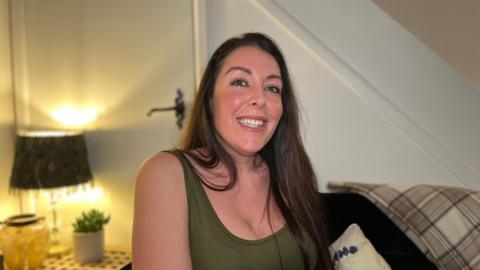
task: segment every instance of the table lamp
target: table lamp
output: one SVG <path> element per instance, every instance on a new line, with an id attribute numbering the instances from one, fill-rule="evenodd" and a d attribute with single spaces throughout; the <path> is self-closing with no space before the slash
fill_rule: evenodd
<path id="1" fill-rule="evenodd" d="M 58 199 L 55 195 L 55 191 L 59 188 L 70 187 L 86 183 L 92 180 L 92 175 L 88 161 L 86 146 L 83 133 L 79 133 L 56 131 L 31 131 L 17 134 L 15 152 L 15 157 L 10 180 L 10 190 L 14 192 L 25 190 L 46 190 L 50 196 L 50 204 L 52 212 L 52 242 L 51 253 L 56 254 L 69 250 L 62 246 L 58 238 L 59 228 L 59 218 L 57 214 L 58 206 Z"/>

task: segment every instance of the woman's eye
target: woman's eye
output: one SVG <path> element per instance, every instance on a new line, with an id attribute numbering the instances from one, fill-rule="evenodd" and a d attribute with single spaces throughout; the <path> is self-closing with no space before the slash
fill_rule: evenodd
<path id="1" fill-rule="evenodd" d="M 281 88 L 276 86 L 268 86 L 265 88 L 268 92 L 269 91 L 273 93 L 281 93 Z"/>
<path id="2" fill-rule="evenodd" d="M 235 79 L 233 80 L 232 80 L 230 84 L 233 86 L 246 87 L 248 86 L 248 82 L 246 80 L 242 79 Z"/>

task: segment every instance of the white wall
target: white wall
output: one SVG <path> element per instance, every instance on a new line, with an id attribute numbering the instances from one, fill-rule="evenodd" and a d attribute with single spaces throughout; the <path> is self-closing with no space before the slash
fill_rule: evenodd
<path id="1" fill-rule="evenodd" d="M 8 193 L 8 189 L 10 174 L 12 166 L 14 151 L 14 131 L 13 97 L 10 62 L 10 42 L 9 27 L 8 4 L 8 0 L 0 0 L 0 65 L 1 69 L 0 76 L 0 203 L 0 220 L 19 212 L 19 206 L 18 202 L 14 196 Z"/>
<path id="2" fill-rule="evenodd" d="M 393 21 L 370 1 L 345 0 L 295 1 L 272 0 L 230 1 L 206 0 L 206 17 L 207 51 L 209 56 L 220 42 L 233 35 L 248 31 L 258 31 L 268 33 L 279 43 L 287 58 L 304 111 L 304 126 L 305 144 L 313 162 L 322 187 L 330 180 L 376 182 L 402 184 L 425 183 L 462 186 L 480 188 L 480 122 L 475 119 L 480 113 L 480 96 L 478 90 L 474 88 L 408 32 Z"/>
<path id="3" fill-rule="evenodd" d="M 144 159 L 158 151 L 171 148 L 178 142 L 180 131 L 177 127 L 174 112 L 158 113 L 149 118 L 145 115 L 153 107 L 168 107 L 173 105 L 177 87 L 183 88 L 187 103 L 193 99 L 194 79 L 192 17 L 191 0 L 158 1 L 154 0 L 88 0 L 84 1 L 68 0 L 27 1 L 14 1 L 15 62 L 20 64 L 16 76 L 22 83 L 18 88 L 17 107 L 20 128 L 43 128 L 64 129 L 69 127 L 55 121 L 51 114 L 65 105 L 81 108 L 90 107 L 98 112 L 97 120 L 77 128 L 85 130 L 89 156 L 95 183 L 105 193 L 98 200 L 69 200 L 61 202 L 63 240 L 68 241 L 72 231 L 71 222 L 80 212 L 95 207 L 111 215 L 111 221 L 106 228 L 106 245 L 129 245 L 131 240 L 134 186 L 137 171 Z M 37 209 L 47 215 L 48 206 L 44 200 Z"/>

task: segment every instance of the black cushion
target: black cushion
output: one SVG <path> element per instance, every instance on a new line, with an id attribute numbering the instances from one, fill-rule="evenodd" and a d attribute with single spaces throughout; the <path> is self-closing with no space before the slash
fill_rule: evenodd
<path id="1" fill-rule="evenodd" d="M 120 270 L 131 270 L 132 268 L 132 263 L 131 262 L 121 268 Z"/>

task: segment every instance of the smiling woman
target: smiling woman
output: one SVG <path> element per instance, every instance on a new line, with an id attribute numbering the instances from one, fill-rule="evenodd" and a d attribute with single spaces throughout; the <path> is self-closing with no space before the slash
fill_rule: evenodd
<path id="1" fill-rule="evenodd" d="M 315 176 L 309 159 L 304 150 L 299 131 L 298 107 L 286 64 L 281 52 L 271 38 L 259 33 L 249 33 L 227 40 L 215 51 L 208 64 L 199 87 L 182 148 L 157 154 L 146 161 L 139 172 L 136 185 L 133 242 L 133 267 L 139 269 L 273 269 L 332 269 L 325 229 L 323 205 L 317 192 Z"/>

